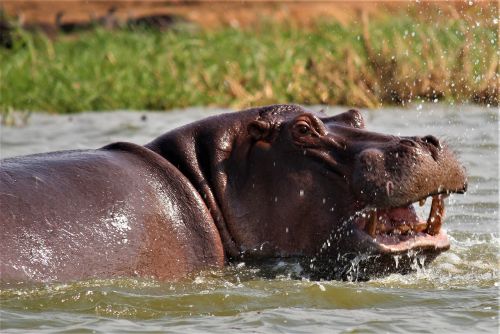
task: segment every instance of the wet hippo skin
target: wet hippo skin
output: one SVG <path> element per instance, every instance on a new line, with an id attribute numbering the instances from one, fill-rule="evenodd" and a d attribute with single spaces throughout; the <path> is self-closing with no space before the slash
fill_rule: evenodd
<path id="1" fill-rule="evenodd" d="M 295 105 L 275 105 L 215 116 L 172 130 L 144 146 L 128 143 L 115 143 L 96 150 L 64 151 L 4 159 L 0 168 L 0 253 L 2 281 L 63 281 L 93 278 L 131 277 L 151 277 L 162 280 L 174 280 L 210 268 L 219 268 L 232 261 L 261 262 L 278 259 L 297 259 L 303 264 L 304 274 L 314 279 L 365 279 L 394 272 L 409 273 L 417 256 L 425 256 L 427 263 L 449 247 L 447 235 L 441 228 L 444 216 L 444 199 L 451 193 L 463 193 L 466 189 L 466 172 L 449 149 L 434 136 L 416 137 L 396 137 L 367 131 L 361 114 L 353 110 L 331 117 L 321 112 L 312 112 Z M 411 203 L 423 201 L 428 197 L 433 199 L 428 219 L 418 217 Z M 355 278 L 351 266 L 355 261 L 357 268 Z"/>

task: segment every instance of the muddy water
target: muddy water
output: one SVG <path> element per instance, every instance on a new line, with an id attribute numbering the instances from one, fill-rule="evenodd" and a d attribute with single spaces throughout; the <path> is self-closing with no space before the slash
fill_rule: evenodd
<path id="1" fill-rule="evenodd" d="M 207 272 L 174 284 L 132 279 L 87 281 L 64 284 L 32 285 L 4 285 L 0 287 L 1 317 L 2 332 L 64 333 L 197 332 L 288 332 L 292 333 L 373 332 L 430 332 L 435 333 L 458 332 L 468 333 L 481 332 L 497 333 L 499 324 L 499 253 L 500 247 L 498 185 L 498 110 L 473 106 L 415 105 L 413 111 L 394 109 L 366 111 L 368 129 L 394 134 L 415 135 L 435 134 L 446 140 L 457 152 L 469 172 L 469 191 L 465 196 L 455 195 L 448 199 L 446 227 L 452 242 L 451 249 L 428 267 L 408 276 L 394 275 L 364 283 L 342 282 L 316 282 L 289 279 L 294 267 L 283 269 L 276 279 L 262 278 L 257 269 L 240 264 L 218 272 Z M 5 157 L 59 149 L 94 148 L 116 140 L 145 143 L 167 130 L 223 110 L 191 109 L 166 113 L 141 113 L 121 112 L 62 116 L 34 115 L 24 128 L 1 128 L 1 156 Z M 329 108 L 328 113 L 336 113 L 343 109 Z"/>

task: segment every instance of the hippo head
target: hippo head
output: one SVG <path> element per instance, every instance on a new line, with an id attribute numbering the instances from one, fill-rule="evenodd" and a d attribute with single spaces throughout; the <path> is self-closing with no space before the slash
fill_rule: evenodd
<path id="1" fill-rule="evenodd" d="M 417 259 L 425 257 L 427 263 L 451 246 L 446 234 L 441 228 L 444 212 L 444 199 L 451 193 L 463 193 L 466 189 L 466 172 L 449 149 L 434 136 L 416 137 L 400 137 L 367 131 L 361 113 L 353 110 L 331 117 L 321 112 L 312 112 L 295 105 L 275 105 L 211 118 L 169 133 L 149 146 L 164 155 L 192 181 L 205 199 L 213 215 L 221 235 L 228 258 L 247 261 L 267 259 L 300 258 L 310 277 L 317 279 L 362 279 L 394 272 L 406 273 L 412 270 Z M 418 217 L 413 204 L 424 201 L 429 197 L 433 200 L 428 218 Z"/>

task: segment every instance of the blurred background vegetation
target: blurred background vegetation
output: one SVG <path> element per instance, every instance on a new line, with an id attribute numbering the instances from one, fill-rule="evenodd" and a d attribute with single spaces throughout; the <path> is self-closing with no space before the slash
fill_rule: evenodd
<path id="1" fill-rule="evenodd" d="M 312 1 L 261 3 L 246 2 L 148 1 L 5 1 L 1 2 L 0 41 L 0 107 L 3 114 L 16 110 L 62 113 L 122 109 L 159 110 L 200 105 L 241 108 L 273 103 L 327 104 L 370 108 L 391 104 L 406 104 L 424 101 L 499 105 L 498 2 L 316 2 Z"/>

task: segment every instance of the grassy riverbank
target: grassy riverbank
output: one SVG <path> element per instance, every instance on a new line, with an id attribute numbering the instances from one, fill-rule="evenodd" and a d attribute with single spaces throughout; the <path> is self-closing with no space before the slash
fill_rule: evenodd
<path id="1" fill-rule="evenodd" d="M 401 16 L 369 21 L 365 18 L 347 25 L 324 21 L 305 28 L 285 24 L 273 25 L 264 23 L 252 29 L 221 28 L 212 30 L 179 29 L 163 32 L 119 30 L 115 31 L 97 30 L 51 40 L 43 36 L 19 32 L 14 50 L 0 49 L 0 87 L 2 112 L 13 110 L 41 110 L 59 113 L 67 113 L 90 110 L 139 109 L 163 110 L 194 105 L 244 107 L 261 104 L 291 102 L 306 104 L 324 104 L 366 107 L 429 100 L 498 104 L 498 45 L 497 22 L 489 18 L 477 23 L 462 20 Z"/>

